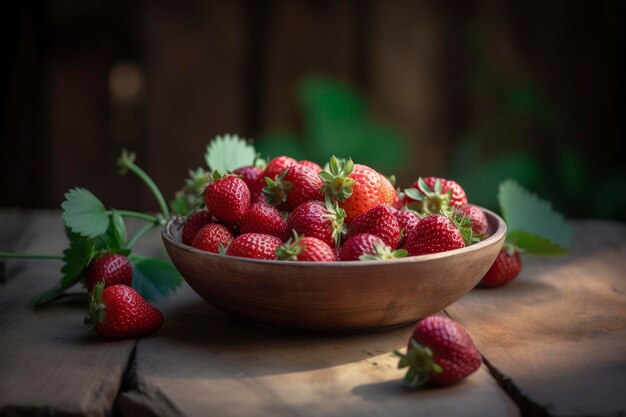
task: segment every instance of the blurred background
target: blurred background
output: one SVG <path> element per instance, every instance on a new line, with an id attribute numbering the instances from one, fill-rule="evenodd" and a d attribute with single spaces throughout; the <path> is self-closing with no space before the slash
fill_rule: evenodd
<path id="1" fill-rule="evenodd" d="M 570 217 L 599 217 L 626 220 L 626 166 L 624 162 L 624 27 L 626 2 L 517 0 L 487 1 L 252 1 L 14 1 L 2 7 L 2 66 L 0 70 L 0 207 L 58 207 L 68 187 L 87 187 L 111 207 L 140 210 L 157 208 L 150 195 L 134 177 L 117 177 L 115 160 L 123 147 L 138 153 L 137 161 L 171 198 L 191 169 L 203 165 L 204 145 L 217 134 L 234 133 L 253 140 L 263 156 L 287 154 L 323 163 L 332 153 L 369 164 L 386 174 L 396 174 L 400 186 L 407 188 L 416 177 L 436 175 L 455 179 L 464 186 L 471 202 L 495 208 L 498 182 L 512 177 L 550 201 Z"/>

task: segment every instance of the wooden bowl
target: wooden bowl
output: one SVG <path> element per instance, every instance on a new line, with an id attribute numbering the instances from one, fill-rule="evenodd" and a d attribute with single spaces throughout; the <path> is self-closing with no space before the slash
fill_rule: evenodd
<path id="1" fill-rule="evenodd" d="M 505 240 L 506 226 L 502 219 L 491 211 L 484 210 L 488 220 L 490 237 L 469 247 L 446 252 L 387 261 L 360 261 L 317 263 L 312 262 L 256 260 L 203 252 L 183 244 L 180 235 L 181 218 L 172 217 L 162 231 L 163 242 L 172 261 L 189 285 L 203 298 L 215 307 L 249 320 L 281 327 L 324 331 L 361 330 L 377 330 L 409 323 L 438 312 L 461 298 L 477 284 L 495 260 Z"/>

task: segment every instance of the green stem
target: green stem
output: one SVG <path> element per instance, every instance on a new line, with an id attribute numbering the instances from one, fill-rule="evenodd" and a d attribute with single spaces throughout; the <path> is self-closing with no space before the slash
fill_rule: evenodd
<path id="1" fill-rule="evenodd" d="M 63 260 L 63 255 L 57 255 L 35 254 L 20 254 L 12 253 L 0 252 L 0 259 L 46 259 L 59 260 Z"/>
<path id="2" fill-rule="evenodd" d="M 129 169 L 138 176 L 151 191 L 158 203 L 162 214 L 165 219 L 168 219 L 170 215 L 168 207 L 162 194 L 152 179 L 148 176 L 146 172 L 144 171 L 132 161 L 132 159 L 123 155 L 122 158 L 122 163 Z"/>
<path id="3" fill-rule="evenodd" d="M 127 242 L 126 248 L 131 249 L 132 249 L 136 242 L 148 232 L 157 226 L 157 224 L 152 223 L 154 224 L 150 224 L 146 225 L 138 231 L 128 243 Z"/>
<path id="4" fill-rule="evenodd" d="M 115 210 L 115 212 L 123 216 L 128 217 L 132 217 L 145 220 L 150 222 L 153 223 L 158 224 L 160 220 L 158 217 L 144 213 L 132 211 L 124 210 Z M 114 212 L 110 211 L 107 211 L 107 214 L 111 215 Z"/>

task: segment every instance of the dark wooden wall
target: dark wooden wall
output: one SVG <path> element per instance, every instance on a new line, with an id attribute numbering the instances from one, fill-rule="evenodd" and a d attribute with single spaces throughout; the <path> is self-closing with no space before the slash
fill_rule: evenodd
<path id="1" fill-rule="evenodd" d="M 117 178 L 115 160 L 122 147 L 138 152 L 138 161 L 170 197 L 191 168 L 201 165 L 204 144 L 216 134 L 231 132 L 251 138 L 273 129 L 298 127 L 299 123 L 293 88 L 301 74 L 313 71 L 330 74 L 352 84 L 365 92 L 378 118 L 399 127 L 411 139 L 412 167 L 404 178 L 426 173 L 445 174 L 452 150 L 470 126 L 480 122 L 480 103 L 467 93 L 465 71 L 473 62 L 467 46 L 467 31 L 478 25 L 488 34 L 503 64 L 536 81 L 571 116 L 573 139 L 591 150 L 600 142 L 614 152 L 621 149 L 615 140 L 624 132 L 618 107 L 623 53 L 622 6 L 617 2 L 602 3 L 489 1 L 451 2 L 397 0 L 383 1 L 238 1 L 134 2 L 89 0 L 18 3 L 2 16 L 5 63 L 1 69 L 0 206 L 57 207 L 68 187 L 81 186 L 91 189 L 111 206 L 139 209 L 155 207 L 152 200 L 134 178 Z M 117 96 L 110 85 L 112 70 L 122 62 L 138 72 L 141 87 L 130 96 Z"/>

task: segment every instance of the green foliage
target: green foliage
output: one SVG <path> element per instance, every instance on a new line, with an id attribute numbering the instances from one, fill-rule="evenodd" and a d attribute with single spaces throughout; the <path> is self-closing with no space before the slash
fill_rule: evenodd
<path id="1" fill-rule="evenodd" d="M 512 180 L 506 180 L 500 186 L 498 196 L 502 214 L 508 226 L 507 240 L 527 253 L 547 256 L 564 254 L 568 252 L 572 237 L 572 228 L 564 219 L 562 215 L 554 211 L 549 202 L 541 199 L 536 195 L 528 191 Z"/>
<path id="2" fill-rule="evenodd" d="M 133 266 L 133 272 L 132 287 L 148 301 L 154 300 L 165 297 L 170 294 L 175 292 L 178 287 L 182 284 L 182 278 L 176 268 L 169 262 L 164 260 L 133 255 L 128 258 Z"/>
<path id="3" fill-rule="evenodd" d="M 309 76 L 304 78 L 298 83 L 297 96 L 302 114 L 303 130 L 301 135 L 289 132 L 276 132 L 265 135 L 260 138 L 257 145 L 262 155 L 273 155 L 286 154 L 299 159 L 308 159 L 319 162 L 333 154 L 344 155 L 383 172 L 394 172 L 408 167 L 409 159 L 407 150 L 408 144 L 406 137 L 394 129 L 370 118 L 367 104 L 363 96 L 347 84 L 321 77 Z"/>
<path id="4" fill-rule="evenodd" d="M 94 238 L 105 233 L 109 225 L 110 219 L 105 207 L 100 200 L 87 190 L 82 188 L 74 188 L 65 194 L 65 200 L 61 205 L 63 211 L 62 218 L 65 224 L 74 232 L 83 236 Z"/>
<path id="5" fill-rule="evenodd" d="M 215 137 L 207 146 L 205 156 L 205 161 L 210 171 L 228 172 L 243 166 L 251 165 L 255 162 L 256 152 L 254 147 L 236 135 L 225 135 Z"/>

